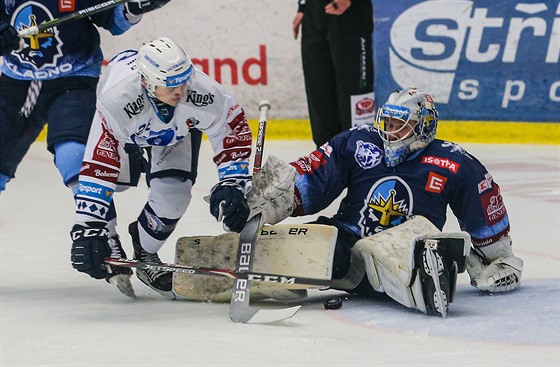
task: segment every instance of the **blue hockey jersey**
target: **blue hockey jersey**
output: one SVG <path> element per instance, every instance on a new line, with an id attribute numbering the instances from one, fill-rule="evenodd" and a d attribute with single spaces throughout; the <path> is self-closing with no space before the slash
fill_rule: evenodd
<path id="1" fill-rule="evenodd" d="M 80 76 L 99 77 L 102 61 L 102 52 L 100 46 L 100 36 L 97 27 L 101 27 L 116 35 L 121 34 L 132 26 L 125 17 L 123 11 L 123 5 L 114 8 L 100 12 L 89 17 L 71 21 L 46 30 L 35 35 L 24 38 L 25 46 L 21 51 L 15 51 L 5 56 L 4 61 L 0 69 L 2 73 L 15 79 L 26 80 L 48 80 L 71 76 Z M 60 18 L 73 12 L 102 3 L 102 0 L 39 0 L 35 1 L 21 0 L 0 0 L 0 20 L 11 24 L 19 31 L 27 28 L 53 19 Z"/>
<path id="2" fill-rule="evenodd" d="M 499 187 L 485 167 L 474 157 L 457 144 L 436 139 L 421 151 L 416 152 L 403 163 L 395 167 L 387 167 L 383 161 L 383 143 L 373 126 L 365 125 L 339 134 L 314 152 L 291 163 L 297 169 L 296 184 L 296 209 L 293 216 L 313 214 L 325 208 L 348 189 L 334 218 L 341 227 L 358 236 L 365 237 L 401 223 L 414 214 L 424 216 L 440 229 L 445 225 L 448 205 L 458 219 L 461 229 L 470 233 L 474 246 L 485 246 L 509 233 L 509 220 Z"/>

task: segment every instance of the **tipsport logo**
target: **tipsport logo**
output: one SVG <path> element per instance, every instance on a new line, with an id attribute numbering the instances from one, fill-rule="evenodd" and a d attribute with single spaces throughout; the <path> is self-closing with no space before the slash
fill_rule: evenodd
<path id="1" fill-rule="evenodd" d="M 497 1 L 429 1 L 406 1 L 408 8 L 386 9 L 395 17 L 389 31 L 389 60 L 390 70 L 395 82 L 404 88 L 415 82 L 419 88 L 431 91 L 439 103 L 447 104 L 451 99 L 468 100 L 491 98 L 505 110 L 514 102 L 538 93 L 547 93 L 549 101 L 560 102 L 560 82 L 557 71 L 560 54 L 560 2 L 555 0 Z M 483 88 L 492 90 L 492 94 L 482 95 Z M 541 91 L 536 88 L 547 88 Z M 543 82 L 549 82 L 543 87 Z"/>
<path id="2" fill-rule="evenodd" d="M 38 70 L 43 68 L 56 67 L 58 59 L 63 56 L 61 50 L 62 43 L 59 37 L 58 30 L 54 27 L 45 30 L 37 34 L 24 37 L 25 46 L 21 52 L 11 54 L 17 56 L 22 63 L 32 65 L 34 69 Z M 17 30 L 21 31 L 53 19 L 51 12 L 43 5 L 37 2 L 31 1 L 24 4 L 16 9 L 13 14 L 12 23 Z M 37 72 L 31 77 L 43 78 L 48 77 L 46 70 L 44 73 Z M 66 67 L 61 64 L 61 68 Z M 52 72 L 61 72 L 56 70 Z M 71 65 L 66 66 L 71 68 Z"/>

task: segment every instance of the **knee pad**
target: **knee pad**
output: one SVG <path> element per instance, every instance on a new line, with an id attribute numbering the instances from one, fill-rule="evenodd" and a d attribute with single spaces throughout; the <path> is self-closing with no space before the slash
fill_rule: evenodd
<path id="1" fill-rule="evenodd" d="M 55 159 L 55 164 L 63 179 L 64 185 L 70 186 L 72 182 L 77 181 L 80 173 L 81 167 L 86 145 L 83 143 L 72 141 L 67 141 L 65 142 L 58 143 L 54 145 Z"/>
<path id="2" fill-rule="evenodd" d="M 192 196 L 191 192 L 192 186 L 192 181 L 183 179 L 176 177 L 163 177 L 161 178 L 155 178 L 150 181 L 151 187 L 149 193 L 148 204 L 159 217 L 168 218 L 180 218 L 185 212 L 190 202 Z"/>
<path id="3" fill-rule="evenodd" d="M 163 244 L 174 230 L 179 219 L 169 219 L 156 214 L 149 204 L 146 204 L 138 218 L 139 228 L 139 239 L 142 246 L 145 250 L 151 253 L 157 253 Z"/>

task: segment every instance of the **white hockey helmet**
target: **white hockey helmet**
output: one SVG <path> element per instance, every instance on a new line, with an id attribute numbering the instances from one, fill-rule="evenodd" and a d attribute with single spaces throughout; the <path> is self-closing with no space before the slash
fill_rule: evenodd
<path id="1" fill-rule="evenodd" d="M 145 44 L 139 49 L 137 63 L 138 70 L 140 74 L 145 80 L 145 85 L 151 97 L 156 97 L 154 95 L 156 87 L 175 87 L 183 84 L 188 83 L 187 88 L 193 83 L 194 71 L 193 65 L 189 57 L 181 47 L 167 37 L 160 37 Z"/>
<path id="2" fill-rule="evenodd" d="M 393 167 L 401 163 L 412 153 L 427 146 L 431 142 L 435 139 L 438 119 L 438 114 L 432 97 L 427 93 L 419 91 L 415 88 L 410 87 L 408 89 L 391 93 L 386 103 L 378 109 L 375 122 L 375 125 L 380 136 L 384 143 L 385 159 L 385 164 L 389 167 Z M 390 118 L 402 120 L 405 123 L 397 130 L 388 131 L 386 127 L 386 123 Z M 399 137 L 403 131 L 409 131 L 409 133 Z"/>

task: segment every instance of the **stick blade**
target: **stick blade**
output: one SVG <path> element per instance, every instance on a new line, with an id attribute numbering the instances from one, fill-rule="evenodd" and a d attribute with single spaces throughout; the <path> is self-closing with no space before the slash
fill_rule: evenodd
<path id="1" fill-rule="evenodd" d="M 233 322 L 252 324 L 267 324 L 282 321 L 291 318 L 298 312 L 301 306 L 288 307 L 290 308 L 268 309 L 259 309 L 251 307 L 246 307 L 241 310 L 237 309 L 230 309 L 230 318 Z"/>

